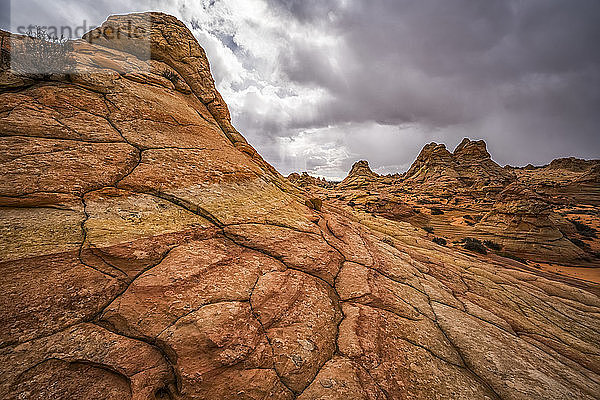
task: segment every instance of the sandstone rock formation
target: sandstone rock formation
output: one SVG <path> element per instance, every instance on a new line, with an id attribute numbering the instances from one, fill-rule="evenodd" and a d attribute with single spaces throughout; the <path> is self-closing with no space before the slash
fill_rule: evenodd
<path id="1" fill-rule="evenodd" d="M 13 399 L 407 399 L 594 399 L 600 392 L 600 287 L 596 284 L 566 280 L 505 259 L 477 256 L 433 244 L 411 225 L 361 212 L 326 199 L 320 211 L 305 205 L 307 195 L 270 167 L 231 125 L 227 108 L 214 86 L 206 56 L 187 28 L 173 17 L 154 13 L 110 17 L 101 30 L 150 21 L 147 41 L 124 37 L 117 41 L 97 34 L 98 40 L 74 42 L 74 56 L 81 71 L 61 80 L 31 80 L 3 71 L 0 81 L 0 174 L 1 287 L 0 398 Z M 150 43 L 152 60 L 145 60 L 142 47 Z M 179 79 L 171 81 L 162 74 L 166 69 Z"/>
<path id="2" fill-rule="evenodd" d="M 516 169 L 519 180 L 536 191 L 543 194 L 552 200 L 553 202 L 565 204 L 586 204 L 595 206 L 600 205 L 600 160 L 583 160 L 571 158 L 555 160 L 548 165 L 529 170 Z"/>
<path id="3" fill-rule="evenodd" d="M 558 159 L 546 166 L 517 168 L 500 166 L 492 160 L 485 142 L 465 138 L 451 154 L 443 144 L 430 143 L 424 147 L 408 171 L 400 177 L 379 176 L 371 172 L 366 162 L 356 166 L 342 183 L 333 189 L 318 192 L 320 196 L 342 205 L 349 205 L 354 209 L 396 221 L 404 221 L 430 232 L 430 238 L 440 242 L 461 242 L 468 238 L 489 241 L 495 253 L 517 259 L 545 263 L 552 263 L 574 267 L 600 267 L 600 240 L 589 232 L 600 229 L 600 214 L 595 208 L 600 202 L 600 160 Z M 580 234 L 574 225 L 579 223 L 590 224 L 588 234 Z M 302 188 L 314 192 L 314 185 L 307 184 Z M 595 270 L 596 281 L 600 281 L 600 272 Z"/>
<path id="4" fill-rule="evenodd" d="M 456 170 L 457 166 L 457 162 L 451 153 L 447 150 L 445 145 L 432 142 L 424 147 L 405 175 L 406 180 L 421 183 L 431 180 L 440 180 L 442 183 L 459 185 L 458 174 Z"/>
<path id="5" fill-rule="evenodd" d="M 405 176 L 405 180 L 409 182 L 427 183 L 445 186 L 454 186 L 458 187 L 466 186 L 472 189 L 500 189 L 515 179 L 515 175 L 502 168 L 492 160 L 490 155 L 487 151 L 485 141 L 472 141 L 466 138 L 457 146 L 453 154 L 449 152 L 443 144 L 432 143 L 425 146 Z"/>
<path id="6" fill-rule="evenodd" d="M 341 182 L 337 186 L 342 189 L 364 189 L 368 187 L 370 183 L 373 183 L 378 181 L 379 176 L 372 171 L 369 166 L 368 162 L 365 160 L 360 160 L 353 164 L 352 168 L 347 177 Z"/>
<path id="7" fill-rule="evenodd" d="M 555 220 L 559 215 L 553 216 L 552 209 L 542 196 L 519 184 L 514 183 L 503 189 L 490 212 L 486 213 L 476 226 L 478 237 L 491 239 L 504 246 L 506 250 L 529 260 L 555 262 L 559 263 L 567 260 L 576 264 L 586 264 L 586 253 L 566 238 Z"/>
<path id="8" fill-rule="evenodd" d="M 335 184 L 326 180 L 322 178 L 313 177 L 306 172 L 302 172 L 301 174 L 295 173 L 290 174 L 287 178 L 289 181 L 298 186 L 305 189 L 308 189 L 314 186 L 326 188 L 334 188 Z"/>

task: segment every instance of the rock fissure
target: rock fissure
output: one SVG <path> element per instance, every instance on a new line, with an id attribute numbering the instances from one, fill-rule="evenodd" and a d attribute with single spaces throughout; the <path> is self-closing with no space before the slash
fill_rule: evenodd
<path id="1" fill-rule="evenodd" d="M 147 339 L 148 338 L 129 336 L 116 330 L 112 330 L 109 324 L 105 324 L 99 325 L 96 322 L 95 324 L 102 328 L 107 330 L 116 335 L 120 336 L 137 341 L 145 343 L 160 353 L 164 361 L 168 364 L 173 381 L 173 387 L 179 390 L 180 383 L 179 385 L 180 379 L 176 371 L 175 364 L 168 355 L 166 350 L 161 346 L 159 342 Z M 172 393 L 177 396 L 180 393 Z"/>
<path id="2" fill-rule="evenodd" d="M 449 343 L 459 356 L 463 363 L 466 369 L 484 386 L 491 391 L 498 400 L 502 400 L 502 399 L 490 383 L 485 380 L 480 376 L 474 372 L 472 364 L 469 364 L 463 355 L 462 352 L 448 336 L 439 323 L 437 315 L 432 306 L 432 310 L 435 316 L 434 322 L 437 326 L 440 331 Z"/>
<path id="3" fill-rule="evenodd" d="M 252 303 L 252 297 L 255 289 L 260 279 L 260 275 L 256 280 L 250 292 L 250 296 L 248 301 L 253 318 L 257 321 L 260 327 L 261 331 L 268 343 L 272 354 L 275 358 L 275 351 L 271 339 L 268 334 L 266 329 L 263 324 L 260 318 L 260 315 L 256 312 Z M 298 395 L 295 391 L 284 382 L 284 379 L 278 369 L 276 364 L 274 360 L 272 364 L 274 372 L 275 372 L 279 382 L 292 394 L 294 399 L 296 399 Z"/>

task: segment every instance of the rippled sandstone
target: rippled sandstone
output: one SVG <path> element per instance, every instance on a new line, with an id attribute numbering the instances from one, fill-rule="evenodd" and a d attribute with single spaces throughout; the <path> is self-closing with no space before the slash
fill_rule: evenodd
<path id="1" fill-rule="evenodd" d="M 320 210 L 306 205 L 307 193 L 291 184 L 268 165 L 231 125 L 227 107 L 215 89 L 206 55 L 187 28 L 173 17 L 156 13 L 109 17 L 103 28 L 115 29 L 129 21 L 150 21 L 151 61 L 140 56 L 142 43 L 132 39 L 75 41 L 74 58 L 87 71 L 56 80 L 26 80 L 2 71 L 0 91 L 0 141 L 2 148 L 0 197 L 1 271 L 0 397 L 8 399 L 349 399 L 479 398 L 484 399 L 595 399 L 600 391 L 600 296 L 598 284 L 574 284 L 537 273 L 505 259 L 488 259 L 433 244 L 411 225 L 324 201 Z"/>

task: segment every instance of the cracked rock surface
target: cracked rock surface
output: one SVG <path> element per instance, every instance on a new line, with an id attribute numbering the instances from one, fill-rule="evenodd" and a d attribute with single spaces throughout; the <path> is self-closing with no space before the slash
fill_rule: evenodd
<path id="1" fill-rule="evenodd" d="M 154 13 L 110 17 L 103 27 L 115 29 L 129 21 L 150 22 L 151 61 L 140 58 L 142 44 L 131 38 L 112 40 L 106 37 L 73 43 L 76 61 L 88 71 L 63 79 L 42 81 L 20 80 L 4 71 L 0 76 L 0 241 L 0 322 L 0 398 L 13 399 L 448 399 L 595 399 L 600 394 L 600 288 L 592 284 L 573 285 L 499 259 L 485 259 L 438 246 L 423 238 L 411 225 L 325 203 L 319 211 L 306 206 L 307 194 L 289 183 L 258 155 L 232 126 L 227 108 L 214 86 L 206 55 L 185 26 L 171 16 Z M 161 75 L 166 68 L 179 77 L 175 84 Z"/>

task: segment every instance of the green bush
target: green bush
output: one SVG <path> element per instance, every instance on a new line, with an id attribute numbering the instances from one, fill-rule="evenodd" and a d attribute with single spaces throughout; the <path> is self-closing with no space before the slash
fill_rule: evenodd
<path id="1" fill-rule="evenodd" d="M 318 198 L 311 198 L 305 200 L 305 205 L 308 207 L 317 211 L 321 211 L 322 207 L 322 200 Z"/>
<path id="2" fill-rule="evenodd" d="M 514 260 L 525 264 L 527 263 L 527 260 L 524 259 L 513 254 L 505 252 L 498 253 L 500 256 Z"/>
<path id="3" fill-rule="evenodd" d="M 579 239 L 575 238 L 570 238 L 569 240 L 574 244 L 580 248 L 583 249 L 587 249 L 588 245 L 586 243 Z"/>
<path id="4" fill-rule="evenodd" d="M 493 250 L 499 251 L 502 247 L 501 245 L 491 240 L 485 240 L 483 243 L 485 246 Z"/>
<path id="5" fill-rule="evenodd" d="M 435 237 L 431 240 L 435 243 L 441 246 L 446 246 L 447 244 L 447 243 L 446 239 L 439 237 Z"/>
<path id="6" fill-rule="evenodd" d="M 465 238 L 463 246 L 466 250 L 473 251 L 482 254 L 487 254 L 487 250 L 480 240 L 473 238 Z"/>
<path id="7" fill-rule="evenodd" d="M 586 237 L 592 238 L 596 238 L 596 233 L 597 233 L 596 229 L 593 228 L 580 221 L 572 219 L 569 219 L 569 223 L 570 221 L 575 227 L 579 234 Z"/>
<path id="8" fill-rule="evenodd" d="M 386 236 L 381 239 L 382 242 L 387 244 L 391 246 L 394 246 L 394 242 L 392 238 L 387 236 Z"/>
<path id="9" fill-rule="evenodd" d="M 179 75 L 175 72 L 169 69 L 166 69 L 161 72 L 161 76 L 162 76 L 170 81 L 175 85 L 179 80 Z"/>

